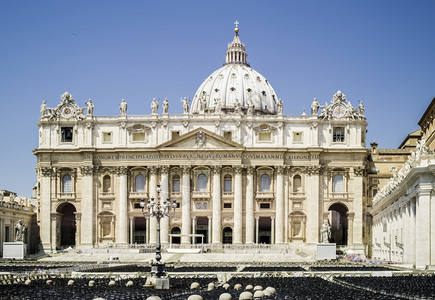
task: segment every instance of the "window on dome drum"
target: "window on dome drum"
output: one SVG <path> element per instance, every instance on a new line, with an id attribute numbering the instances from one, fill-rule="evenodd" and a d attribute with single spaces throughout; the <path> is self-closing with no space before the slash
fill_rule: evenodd
<path id="1" fill-rule="evenodd" d="M 202 173 L 198 175 L 198 191 L 203 192 L 207 191 L 207 176 L 204 174 Z"/>
<path id="2" fill-rule="evenodd" d="M 224 203 L 223 205 L 225 209 L 231 209 L 232 207 L 232 203 Z"/>
<path id="3" fill-rule="evenodd" d="M 345 140 L 345 134 L 344 127 L 334 127 L 333 130 L 333 142 L 344 142 Z"/>
<path id="4" fill-rule="evenodd" d="M 103 143 L 112 143 L 112 133 L 110 132 L 103 132 Z"/>
<path id="5" fill-rule="evenodd" d="M 233 192 L 232 191 L 232 176 L 230 175 L 225 175 L 224 178 L 224 192 L 229 193 Z"/>
<path id="6" fill-rule="evenodd" d="M 335 175 L 333 179 L 333 192 L 336 193 L 343 193 L 343 176 L 341 175 Z"/>
<path id="7" fill-rule="evenodd" d="M 134 143 L 135 142 L 141 142 L 145 141 L 145 133 L 143 132 L 134 132 L 132 135 Z"/>
<path id="8" fill-rule="evenodd" d="M 225 131 L 223 134 L 224 139 L 228 140 L 229 141 L 233 140 L 232 139 L 232 132 L 230 131 Z"/>
<path id="9" fill-rule="evenodd" d="M 71 175 L 67 174 L 62 177 L 62 193 L 72 193 L 72 180 Z"/>
<path id="10" fill-rule="evenodd" d="M 293 143 L 302 143 L 302 132 L 293 132 Z"/>
<path id="11" fill-rule="evenodd" d="M 61 127 L 61 142 L 64 142 L 69 143 L 73 141 L 73 128 L 71 127 Z"/>
<path id="12" fill-rule="evenodd" d="M 270 209 L 270 203 L 260 203 L 260 209 Z"/>
<path id="13" fill-rule="evenodd" d="M 270 192 L 270 176 L 267 174 L 262 174 L 260 178 L 260 192 Z"/>
<path id="14" fill-rule="evenodd" d="M 105 193 L 109 193 L 111 188 L 111 177 L 109 175 L 105 175 L 103 178 L 103 192 Z"/>
<path id="15" fill-rule="evenodd" d="M 302 192 L 302 189 L 301 184 L 302 186 L 301 176 L 299 175 L 295 175 L 293 178 L 293 192 L 296 193 Z"/>
<path id="16" fill-rule="evenodd" d="M 137 174 L 135 178 L 135 192 L 144 192 L 145 190 L 145 176 L 142 174 Z"/>
<path id="17" fill-rule="evenodd" d="M 177 193 L 181 192 L 180 191 L 180 176 L 176 175 L 175 174 L 172 178 L 172 192 Z"/>
<path id="18" fill-rule="evenodd" d="M 173 140 L 179 137 L 180 136 L 180 132 L 178 131 L 172 131 L 171 134 Z"/>

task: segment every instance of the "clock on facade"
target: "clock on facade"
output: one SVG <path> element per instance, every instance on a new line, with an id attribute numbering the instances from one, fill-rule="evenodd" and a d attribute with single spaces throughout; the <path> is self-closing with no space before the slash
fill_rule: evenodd
<path id="1" fill-rule="evenodd" d="M 346 112 L 346 106 L 342 104 L 338 104 L 333 107 L 333 113 L 335 117 L 340 118 L 344 116 Z"/>
<path id="2" fill-rule="evenodd" d="M 68 118 L 72 116 L 73 112 L 73 107 L 69 105 L 67 105 L 63 107 L 61 111 L 63 117 L 64 117 Z"/>

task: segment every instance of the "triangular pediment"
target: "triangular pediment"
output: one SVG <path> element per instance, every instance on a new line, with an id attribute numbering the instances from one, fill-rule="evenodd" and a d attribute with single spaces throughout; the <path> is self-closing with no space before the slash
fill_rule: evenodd
<path id="1" fill-rule="evenodd" d="M 245 147 L 242 145 L 233 141 L 230 141 L 217 134 L 203 128 L 199 127 L 191 131 L 176 138 L 161 144 L 157 148 L 160 150 L 234 150 L 244 150 Z"/>

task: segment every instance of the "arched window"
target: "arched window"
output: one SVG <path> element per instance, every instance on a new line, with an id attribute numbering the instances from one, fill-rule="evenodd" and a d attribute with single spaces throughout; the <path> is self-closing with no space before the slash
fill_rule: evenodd
<path id="1" fill-rule="evenodd" d="M 198 175 L 198 191 L 202 192 L 207 191 L 207 176 L 204 174 L 202 173 Z"/>
<path id="2" fill-rule="evenodd" d="M 65 193 L 72 193 L 72 182 L 71 175 L 67 174 L 68 175 L 64 175 L 62 179 L 62 192 Z"/>
<path id="3" fill-rule="evenodd" d="M 105 193 L 109 193 L 111 189 L 111 177 L 109 175 L 105 175 L 103 178 L 103 192 Z"/>
<path id="4" fill-rule="evenodd" d="M 343 193 L 343 176 L 341 175 L 335 175 L 333 181 L 333 192 L 336 193 Z"/>
<path id="5" fill-rule="evenodd" d="M 263 192 L 270 192 L 270 176 L 267 174 L 262 174 L 260 178 L 260 191 Z"/>
<path id="6" fill-rule="evenodd" d="M 230 175 L 225 175 L 224 178 L 224 192 L 231 193 L 232 191 L 232 176 Z"/>
<path id="7" fill-rule="evenodd" d="M 301 176 L 299 175 L 295 175 L 293 178 L 293 192 L 295 193 L 302 192 Z"/>
<path id="8" fill-rule="evenodd" d="M 142 174 L 138 174 L 135 178 L 135 192 L 144 192 L 145 190 L 145 176 Z"/>
<path id="9" fill-rule="evenodd" d="M 179 193 L 180 191 L 180 176 L 178 175 L 174 175 L 172 178 L 172 192 Z"/>

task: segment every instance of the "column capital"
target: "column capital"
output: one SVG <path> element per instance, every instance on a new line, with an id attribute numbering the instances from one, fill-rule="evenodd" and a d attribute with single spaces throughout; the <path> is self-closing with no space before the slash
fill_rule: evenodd
<path id="1" fill-rule="evenodd" d="M 94 170 L 94 166 L 82 166 L 80 167 L 80 171 L 82 175 L 83 176 L 88 176 L 93 175 Z"/>
<path id="2" fill-rule="evenodd" d="M 355 213 L 353 212 L 347 212 L 348 220 L 353 221 Z"/>
<path id="3" fill-rule="evenodd" d="M 163 165 L 165 166 L 160 166 L 160 172 L 163 173 L 167 173 L 165 174 L 169 173 L 170 167 L 169 165 Z"/>
<path id="4" fill-rule="evenodd" d="M 307 166 L 306 169 L 307 174 L 312 175 L 319 175 L 321 173 L 322 169 L 322 165 L 313 165 L 311 166 Z"/>
<path id="5" fill-rule="evenodd" d="M 53 168 L 51 167 L 42 167 L 41 166 L 40 171 L 43 177 L 51 177 L 53 173 Z"/>
<path id="6" fill-rule="evenodd" d="M 246 169 L 248 175 L 253 175 L 255 170 L 255 167 L 253 166 L 247 166 Z"/>
<path id="7" fill-rule="evenodd" d="M 156 175 L 158 171 L 159 168 L 156 166 L 150 166 L 149 168 L 148 166 L 149 173 L 152 175 Z"/>
<path id="8" fill-rule="evenodd" d="M 128 167 L 124 166 L 119 166 L 121 167 L 116 167 L 115 171 L 117 175 L 127 175 L 128 173 Z"/>
<path id="9" fill-rule="evenodd" d="M 235 165 L 234 167 L 233 165 L 233 169 L 235 173 L 236 174 L 242 174 L 244 166 L 242 165 Z"/>
<path id="10" fill-rule="evenodd" d="M 212 166 L 211 169 L 212 169 L 212 173 L 215 174 L 220 174 L 222 169 L 222 166 Z"/>
<path id="11" fill-rule="evenodd" d="M 357 176 L 363 176 L 365 171 L 365 168 L 360 166 L 356 167 L 353 167 L 353 171 L 356 177 Z"/>
<path id="12" fill-rule="evenodd" d="M 285 167 L 283 166 L 276 166 L 275 169 L 278 175 L 283 175 L 285 171 Z"/>
<path id="13" fill-rule="evenodd" d="M 185 165 L 181 166 L 182 169 L 184 174 L 190 174 L 192 167 L 189 165 Z"/>

